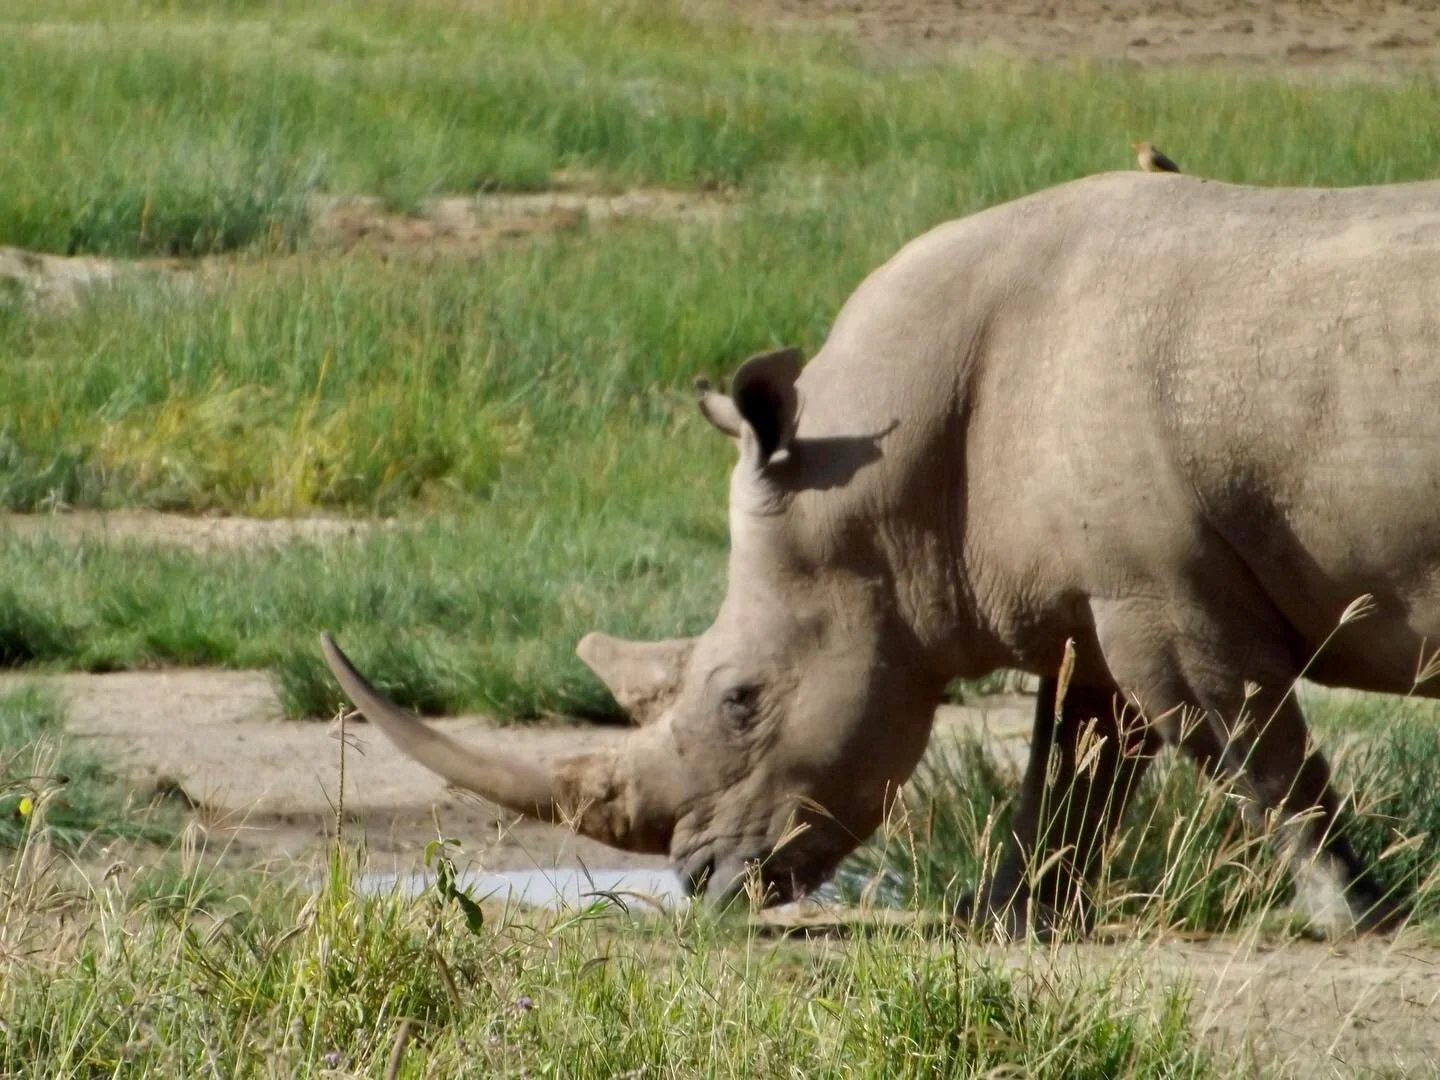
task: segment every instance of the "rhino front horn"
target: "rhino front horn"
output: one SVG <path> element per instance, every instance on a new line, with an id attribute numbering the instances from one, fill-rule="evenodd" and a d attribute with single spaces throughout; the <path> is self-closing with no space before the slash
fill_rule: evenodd
<path id="1" fill-rule="evenodd" d="M 549 822 L 572 824 L 580 833 L 612 846 L 640 852 L 666 852 L 673 827 L 673 810 L 647 797 L 635 782 L 634 752 L 642 747 L 626 747 L 626 753 L 609 750 L 563 758 L 552 767 L 511 754 L 479 751 L 443 734 L 388 699 L 362 676 L 328 633 L 321 633 L 321 647 L 327 663 L 355 707 L 403 752 L 451 784 L 470 791 L 511 811 Z"/>

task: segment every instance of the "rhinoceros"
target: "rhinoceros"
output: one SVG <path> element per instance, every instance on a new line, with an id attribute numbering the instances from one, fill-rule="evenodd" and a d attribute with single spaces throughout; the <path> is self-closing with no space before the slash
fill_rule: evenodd
<path id="1" fill-rule="evenodd" d="M 1005 860 L 974 901 L 973 915 L 1034 926 L 1086 893 L 1086 882 L 1137 781 L 1159 748 L 1177 745 L 1278 826 L 1279 847 L 1295 868 L 1297 906 L 1325 930 L 1385 927 L 1401 915 L 1335 825 L 1343 807 L 1293 691 L 1298 682 L 1440 697 L 1433 681 L 1412 686 L 1440 636 L 1440 182 L 1321 190 L 1240 186 L 1175 175 L 1120 173 L 1083 178 L 933 228 L 868 276 L 843 305 L 823 346 L 806 364 L 793 347 L 750 357 L 734 374 L 728 394 L 704 390 L 699 409 L 739 450 L 730 481 L 728 589 L 715 621 L 697 638 L 636 644 L 592 633 L 578 651 L 640 721 L 618 750 L 576 755 L 550 766 L 455 742 L 377 694 L 326 635 L 322 647 L 345 692 L 405 752 L 447 780 L 523 814 L 560 821 L 617 848 L 666 854 L 692 895 L 724 903 L 747 881 L 778 903 L 814 890 L 877 827 L 924 752 L 937 706 L 949 681 L 1013 668 L 1040 676 L 1031 752 Z M 1074 663 L 1057 709 L 1057 674 L 1069 642 Z M 1063 821 L 1043 810 L 1065 790 Z"/>

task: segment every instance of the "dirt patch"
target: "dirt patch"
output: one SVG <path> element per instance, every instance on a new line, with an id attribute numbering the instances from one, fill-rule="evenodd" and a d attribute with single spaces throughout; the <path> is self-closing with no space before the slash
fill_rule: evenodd
<path id="1" fill-rule="evenodd" d="M 261 672 L 186 671 L 49 676 L 38 680 L 59 690 L 66 704 L 68 737 L 88 746 L 142 797 L 157 793 L 194 808 L 195 817 L 230 844 L 230 855 L 244 864 L 275 858 L 304 858 L 322 852 L 333 832 L 339 781 L 339 730 L 324 723 L 284 721 L 269 679 Z M 579 858 L 619 867 L 646 863 L 545 825 L 526 822 L 468 794 L 448 791 L 433 774 L 401 755 L 376 729 L 359 722 L 350 724 L 346 765 L 345 802 L 347 820 L 364 829 L 375 869 L 384 869 L 388 861 L 409 869 L 441 822 L 447 834 L 459 837 L 492 868 L 574 864 Z M 614 744 L 625 732 L 616 729 L 550 726 L 500 728 L 483 717 L 436 720 L 436 726 L 458 738 L 547 757 Z M 20 676 L 6 675 L 0 685 L 16 683 Z"/>
<path id="2" fill-rule="evenodd" d="M 1130 939 L 1043 946 L 1032 943 L 1007 945 L 961 944 L 965 963 L 1001 966 L 1043 998 L 1109 977 L 1131 992 L 1130 1006 L 1139 1015 L 1154 1015 L 1168 990 L 1179 987 L 1189 994 L 1189 1020 L 1205 1047 L 1228 1059 L 1238 1057 L 1266 1075 L 1297 1077 L 1431 1074 L 1440 1055 L 1440 949 L 1414 932 L 1322 944 L 1266 932 L 1226 936 L 1153 931 Z M 948 922 L 942 913 L 836 908 L 809 903 L 762 912 L 755 918 L 760 930 L 808 940 L 814 948 L 872 932 L 879 927 L 915 926 L 947 949 Z"/>
<path id="3" fill-rule="evenodd" d="M 1006 965 L 1032 974 L 1042 984 L 1057 985 L 1057 976 L 1115 969 L 1140 975 L 1139 983 L 1158 996 L 1165 986 L 1184 984 L 1191 991 L 1190 1019 L 1204 1042 L 1223 1054 L 1247 1057 L 1268 1074 L 1301 1077 L 1428 1073 L 1440 1057 L 1440 951 L 1406 936 L 1324 944 L 1249 937 L 1239 940 L 1216 937 L 1202 942 L 1163 936 L 1120 946 L 1077 945 L 1043 951 L 1011 949 L 1003 953 Z"/>
<path id="4" fill-rule="evenodd" d="M 237 262 L 233 256 L 208 256 L 200 258 L 156 257 L 121 259 L 89 255 L 65 256 L 33 252 L 17 248 L 0 246 L 0 304 L 8 298 L 16 298 L 44 310 L 64 310 L 73 307 L 95 288 L 116 284 L 122 280 L 161 277 L 194 285 L 211 282 L 223 276 Z"/>
<path id="5" fill-rule="evenodd" d="M 1402 938 L 1369 940 L 1335 945 L 1211 942 L 1144 947 L 1143 959 L 1157 981 L 1183 979 L 1193 987 L 1192 1018 L 1203 1038 L 1220 1049 L 1250 1053 L 1257 1062 L 1288 1075 L 1300 1077 L 1385 1071 L 1397 1074 L 1433 1069 L 1440 1056 L 1440 951 Z M 1087 959 L 1080 948 L 1076 959 Z"/>
<path id="6" fill-rule="evenodd" d="M 616 195 L 563 189 L 529 194 L 483 194 L 467 197 L 445 197 L 426 201 L 413 215 L 390 211 L 380 198 L 356 196 L 312 200 L 313 243 L 346 251 L 360 246 L 387 255 L 415 255 L 472 256 L 502 244 L 542 234 L 605 227 L 636 219 L 707 224 L 718 222 L 733 212 L 733 201 L 721 195 L 660 189 L 633 189 Z M 564 189 L 573 186 L 561 178 Z"/>
<path id="7" fill-rule="evenodd" d="M 65 544 L 83 541 L 117 544 L 130 543 L 159 545 L 204 551 L 265 548 L 295 541 L 332 542 L 355 538 L 376 529 L 392 527 L 393 522 L 317 516 L 302 518 L 263 519 L 232 516 L 220 517 L 192 516 L 141 510 L 116 510 L 112 511 L 72 511 L 50 514 L 0 513 L 0 533 L 27 539 L 51 539 Z"/>
<path id="8" fill-rule="evenodd" d="M 1440 950 L 1404 936 L 1325 944 L 1254 937 L 1194 941 L 1163 935 L 1124 945 L 1084 944 L 1045 950 L 1010 949 L 1001 954 L 1007 966 L 1030 974 L 1040 985 L 1063 985 L 1059 977 L 1117 969 L 1152 991 L 1136 1007 L 1147 1008 L 1167 986 L 1182 984 L 1191 991 L 1190 1019 L 1200 1037 L 1218 1052 L 1249 1058 L 1269 1075 L 1301 1077 L 1389 1074 L 1402 1076 L 1416 1070 L 1429 1071 L 1440 1058 Z"/>
<path id="9" fill-rule="evenodd" d="M 311 226 L 305 249 L 323 252 L 369 251 L 384 257 L 472 258 L 504 245 L 546 234 L 612 227 L 623 222 L 644 219 L 706 225 L 718 223 L 734 212 L 735 200 L 727 194 L 641 187 L 607 195 L 587 188 L 588 182 L 563 173 L 556 176 L 556 190 L 523 194 L 490 193 L 425 200 L 414 213 L 396 212 L 375 196 L 313 196 L 308 203 Z M 75 306 L 89 290 L 131 277 L 158 276 L 191 284 L 213 282 L 244 262 L 240 254 L 208 256 L 200 259 L 164 258 L 119 259 L 96 256 L 59 256 L 0 246 L 0 303 L 9 295 L 48 310 Z"/>
<path id="10" fill-rule="evenodd" d="M 1430 64 L 1440 57 L 1440 5 L 1431 0 L 1376 2 L 1372 0 L 1295 0 L 1261 5 L 1222 0 L 913 0 L 746 0 L 737 7 L 755 21 L 811 28 L 819 26 L 880 44 L 941 52 L 985 51 L 1043 61 L 1095 58 L 1158 66 L 1199 65 L 1382 70 Z"/>
<path id="11" fill-rule="evenodd" d="M 72 305 L 89 289 L 113 282 L 118 272 L 115 261 L 91 256 L 69 257 L 35 253 L 12 247 L 0 247 L 0 302 L 12 296 L 44 307 L 61 307 Z"/>
<path id="12" fill-rule="evenodd" d="M 156 793 L 193 807 L 200 820 L 232 839 L 235 857 L 248 861 L 276 857 L 306 857 L 323 851 L 333 826 L 339 775 L 339 743 L 334 725 L 284 720 L 270 682 L 262 672 L 185 671 L 50 675 L 36 680 L 55 687 L 65 699 L 69 736 L 88 745 L 143 797 Z M 375 869 L 410 868 L 440 821 L 448 835 L 460 836 L 488 869 L 573 865 L 582 860 L 594 867 L 665 866 L 665 860 L 627 855 L 540 823 L 516 821 L 515 816 L 468 794 L 447 790 L 433 774 L 401 755 L 376 729 L 359 722 L 349 725 L 352 749 L 346 760 L 346 811 L 365 828 Z M 484 716 L 436 720 L 436 726 L 462 740 L 544 758 L 615 745 L 626 736 L 625 729 L 574 724 L 499 726 Z M 998 743 L 1013 743 L 1015 731 L 1029 732 L 1029 704 L 1017 698 L 1014 703 L 940 710 L 941 729 L 990 729 Z M 25 680 L 21 675 L 2 675 L 0 688 Z"/>

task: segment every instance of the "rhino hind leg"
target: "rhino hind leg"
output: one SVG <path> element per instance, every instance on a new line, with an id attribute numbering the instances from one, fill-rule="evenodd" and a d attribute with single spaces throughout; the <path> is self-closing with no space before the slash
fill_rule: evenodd
<path id="1" fill-rule="evenodd" d="M 1247 797 L 1242 805 L 1252 827 L 1271 830 L 1276 848 L 1290 869 L 1295 885 L 1294 907 L 1315 929 L 1331 935 L 1353 931 L 1385 931 L 1403 922 L 1408 913 L 1404 903 L 1382 889 L 1347 838 L 1344 827 L 1346 811 L 1332 784 L 1329 766 L 1322 752 L 1312 744 L 1303 712 L 1292 693 L 1275 703 L 1274 696 L 1262 692 L 1258 709 L 1252 701 L 1248 717 L 1258 730 L 1217 731 L 1218 724 L 1208 722 L 1181 740 L 1181 747 L 1209 774 L 1238 787 Z"/>
<path id="2" fill-rule="evenodd" d="M 994 876 L 980 887 L 978 897 L 965 897 L 957 907 L 956 915 L 980 928 L 996 930 L 1012 938 L 1031 933 L 1046 939 L 1088 926 L 1091 906 L 1086 890 L 1106 845 L 1159 745 L 1153 734 L 1134 716 L 1119 711 L 1114 687 L 1070 686 L 1057 712 L 1057 679 L 1043 678 L 1037 694 L 1030 755 L 1006 848 Z"/>
<path id="3" fill-rule="evenodd" d="M 1216 587 L 1209 602 L 1149 611 L 1132 602 L 1095 605 L 1095 626 L 1106 662 L 1117 682 L 1136 698 L 1167 741 L 1178 745 L 1208 771 L 1234 785 L 1245 800 L 1246 817 L 1269 828 L 1278 851 L 1296 882 L 1295 906 L 1315 930 L 1326 935 L 1388 929 L 1405 918 L 1405 906 L 1383 893 L 1345 836 L 1342 803 L 1332 787 L 1328 763 L 1311 741 L 1305 718 L 1293 691 L 1302 662 L 1291 652 L 1293 636 L 1266 599 L 1242 589 Z M 1156 626 L 1172 628 L 1172 633 L 1156 635 Z"/>

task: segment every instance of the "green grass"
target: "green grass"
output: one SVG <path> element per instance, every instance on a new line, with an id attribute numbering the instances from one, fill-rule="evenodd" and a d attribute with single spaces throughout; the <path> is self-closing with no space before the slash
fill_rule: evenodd
<path id="1" fill-rule="evenodd" d="M 161 814 L 132 806 L 124 789 L 92 756 L 62 742 L 63 710 L 55 698 L 35 686 L 0 692 L 0 849 L 17 849 L 41 835 L 47 843 L 71 852 L 83 850 L 90 841 L 124 839 L 162 840 L 171 834 Z"/>
<path id="2" fill-rule="evenodd" d="M 1088 172 L 1129 165 L 1128 139 L 1141 132 L 1158 137 L 1201 173 L 1236 180 L 1340 184 L 1428 174 L 1440 135 L 1417 134 L 1408 117 L 1433 113 L 1440 87 L 1424 80 L 1384 86 L 1005 64 L 895 66 L 814 36 L 753 34 L 722 19 L 690 20 L 667 5 L 556 3 L 522 9 L 375 2 L 345 7 L 72 3 L 9 5 L 0 39 L 0 92 L 17 105 L 0 115 L 0 138 L 19 165 L 0 199 L 0 241 L 56 250 L 196 252 L 257 242 L 262 253 L 301 244 L 304 190 L 380 191 L 410 207 L 426 192 L 543 184 L 544 162 L 601 173 L 609 183 L 741 184 L 746 197 L 736 218 L 712 226 L 643 224 L 577 233 L 427 267 L 366 259 L 247 259 L 216 284 L 167 286 L 148 280 L 59 314 L 0 304 L 0 507 L 124 505 L 278 514 L 325 508 L 385 513 L 440 504 L 482 505 L 505 488 L 542 488 L 576 456 L 619 454 L 634 428 L 666 432 L 692 375 L 726 372 L 751 350 L 791 341 L 814 350 L 848 291 L 903 242 L 936 222 Z M 677 479 L 695 460 L 678 452 L 655 464 Z M 715 440 L 695 452 L 707 466 L 728 456 Z"/>
<path id="3" fill-rule="evenodd" d="M 604 688 L 572 654 L 578 638 L 598 625 L 637 638 L 700 631 L 719 603 L 724 559 L 723 505 L 693 509 L 677 487 L 652 485 L 636 500 L 617 504 L 576 490 L 586 484 L 640 492 L 647 482 L 645 453 L 594 463 L 578 477 L 556 471 L 540 505 L 495 502 L 481 518 L 437 518 L 421 525 L 380 528 L 352 540 L 204 554 L 132 544 L 21 539 L 0 531 L 0 557 L 9 579 L 0 593 L 0 646 L 13 663 L 103 671 L 170 664 L 269 668 L 290 714 L 328 716 L 342 697 L 319 656 L 317 632 L 328 627 L 397 699 L 427 712 L 488 711 L 514 716 L 541 713 L 606 714 L 615 708 Z M 663 451 L 658 440 L 649 440 L 650 457 Z"/>
<path id="4" fill-rule="evenodd" d="M 636 437 L 653 445 L 694 408 L 688 395 L 671 394 L 700 372 L 720 375 L 748 352 L 790 339 L 817 344 L 833 311 L 819 300 L 796 310 L 789 289 L 796 270 L 836 295 L 864 273 L 864 253 L 844 253 L 855 232 L 826 226 L 816 212 L 806 233 L 774 237 L 765 213 L 731 233 L 692 236 L 684 264 L 676 266 L 675 233 L 660 226 L 639 225 L 605 241 L 561 240 L 501 253 L 477 264 L 385 266 L 372 260 L 245 266 L 214 294 L 147 284 L 96 299 L 80 311 L 58 316 L 16 309 L 0 314 L 0 349 L 10 366 L 0 393 L 0 505 L 15 508 L 128 504 L 170 509 L 292 513 L 320 507 L 385 512 L 430 504 L 469 506 L 511 492 L 556 485 L 574 457 L 621 457 Z M 663 459 L 671 480 L 725 462 L 734 452 L 715 435 L 697 449 L 679 445 Z M 882 222 L 884 234 L 865 245 L 878 258 L 896 239 Z"/>
<path id="5" fill-rule="evenodd" d="M 42 956 L 7 953 L 0 961 L 0 1071 L 14 1075 L 42 1061 L 53 1075 L 318 1074 L 324 1068 L 381 1076 L 404 1017 L 412 1024 L 402 1075 L 727 1076 L 987 1076 L 1004 1067 L 1037 1077 L 1191 1076 L 1240 1075 L 1239 1064 L 1207 1054 L 1190 1028 L 1181 987 L 1147 988 L 1132 960 L 1041 978 L 1011 970 L 961 943 L 901 929 L 826 948 L 768 940 L 740 923 L 714 923 L 691 915 L 626 920 L 600 906 L 550 918 L 491 910 L 476 928 L 435 891 L 416 900 L 354 894 L 354 864 L 337 856 L 325 885 L 312 901 L 283 880 L 245 881 L 242 892 L 224 899 L 225 878 L 196 864 L 167 880 L 162 903 L 143 885 L 150 871 L 71 901 L 61 945 Z M 0 895 L 0 922 L 21 934 L 46 916 L 67 882 L 52 870 L 53 880 L 32 881 L 22 900 Z"/>
<path id="6" fill-rule="evenodd" d="M 972 196 L 988 203 L 1086 172 L 1129 165 L 1128 141 L 1152 135 L 1194 172 L 1259 182 L 1338 183 L 1426 176 L 1440 149 L 1440 136 L 1410 119 L 1435 113 L 1440 91 L 1430 80 L 1393 85 L 1295 83 L 1212 73 L 1136 72 L 1096 65 L 895 64 L 834 37 L 747 30 L 723 16 L 691 16 L 674 3 L 447 4 L 369 0 L 343 5 L 194 5 L 18 0 L 0 18 L 0 140 L 13 163 L 0 204 L 0 241 L 62 251 L 194 253 L 260 243 L 291 245 L 304 231 L 304 195 L 315 190 L 379 193 L 404 208 L 435 192 L 542 188 L 559 167 L 597 174 L 602 182 L 751 187 L 777 169 L 830 175 L 940 168 Z"/>
<path id="7" fill-rule="evenodd" d="M 1151 134 L 1204 175 L 1257 182 L 1346 184 L 1426 176 L 1440 146 L 1408 118 L 1435 112 L 1440 85 L 1422 80 L 1382 86 L 1001 63 L 897 66 L 814 36 L 753 34 L 722 19 L 691 20 L 666 5 L 557 3 L 525 8 L 383 3 L 293 9 L 282 5 L 40 4 L 26 0 L 0 18 L 0 89 L 13 106 L 0 115 L 0 141 L 18 164 L 0 199 L 0 242 L 57 250 L 194 252 L 254 243 L 259 256 L 302 245 L 305 190 L 376 191 L 407 207 L 429 192 L 540 185 L 550 165 L 601 174 L 603 183 L 739 184 L 744 196 L 736 216 L 713 225 L 647 224 L 575 233 L 427 266 L 364 259 L 249 257 L 215 283 L 166 286 L 149 279 L 60 314 L 0 303 L 0 507 L 120 505 L 278 514 L 328 507 L 367 513 L 485 502 L 507 484 L 530 490 L 575 456 L 613 454 L 636 427 L 665 432 L 693 375 L 728 372 L 748 351 L 791 341 L 814 350 L 850 289 L 906 240 L 933 224 L 1077 175 L 1129 165 L 1128 140 Z M 676 453 L 656 466 L 679 475 L 694 459 Z M 722 461 L 728 452 L 713 440 L 702 461 Z"/>
<path id="8" fill-rule="evenodd" d="M 1146 775 L 1107 854 L 1095 895 L 1099 922 L 1142 922 L 1190 930 L 1233 931 L 1274 909 L 1288 897 L 1291 883 L 1265 836 L 1247 827 L 1231 794 L 1204 780 L 1191 764 L 1168 753 Z M 1440 918 L 1440 791 L 1434 783 L 1435 762 L 1440 759 L 1440 731 L 1435 703 L 1370 696 L 1351 702 L 1322 699 L 1317 708 L 1321 745 L 1330 753 L 1339 789 L 1359 798 L 1347 830 L 1357 851 L 1374 868 L 1378 885 L 1412 901 L 1414 921 L 1433 927 Z M 904 812 L 844 865 L 837 880 L 839 895 L 888 905 L 947 910 L 998 864 L 1006 840 L 1019 778 L 997 763 L 989 746 L 971 736 L 935 743 L 906 789 Z"/>
<path id="9" fill-rule="evenodd" d="M 1436 786 L 1434 763 L 1440 760 L 1440 732 L 1432 709 L 1424 718 L 1400 719 L 1355 745 L 1342 758 L 1342 776 L 1354 783 L 1361 813 L 1351 833 L 1357 852 L 1378 867 L 1378 878 L 1383 886 L 1421 897 L 1416 915 L 1431 922 L 1440 916 L 1440 786 Z"/>

